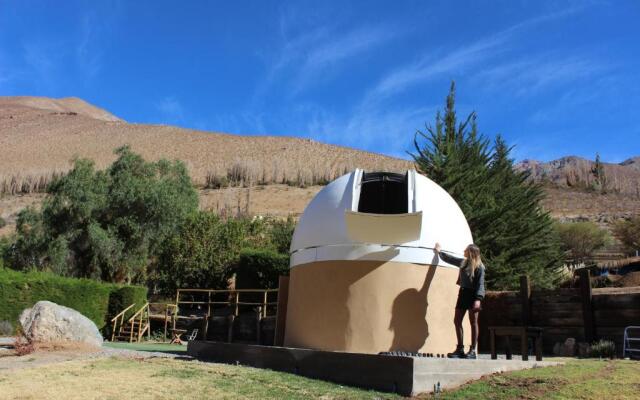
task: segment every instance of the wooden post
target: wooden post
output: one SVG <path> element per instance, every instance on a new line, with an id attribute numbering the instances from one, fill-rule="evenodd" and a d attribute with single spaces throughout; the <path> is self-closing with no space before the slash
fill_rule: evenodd
<path id="1" fill-rule="evenodd" d="M 258 307 L 258 309 L 256 313 L 256 341 L 259 346 L 261 343 L 261 324 L 263 312 L 261 307 Z"/>
<path id="2" fill-rule="evenodd" d="M 580 283 L 580 291 L 581 295 L 583 316 L 585 336 L 585 342 L 592 343 L 596 338 L 593 314 L 592 297 L 592 289 L 590 277 L 590 273 L 588 269 L 580 269 L 578 271 Z"/>
<path id="3" fill-rule="evenodd" d="M 228 317 L 228 329 L 227 342 L 231 343 L 233 340 L 233 328 L 235 317 L 235 315 L 231 314 Z"/>
<path id="4" fill-rule="evenodd" d="M 265 290 L 263 294 L 263 303 L 262 308 L 263 314 L 262 312 L 262 317 L 266 317 L 267 315 L 267 307 L 268 297 L 267 299 L 268 292 Z"/>
<path id="5" fill-rule="evenodd" d="M 542 332 L 540 332 L 538 336 L 535 339 L 535 346 L 536 360 L 538 361 L 542 361 Z"/>
<path id="6" fill-rule="evenodd" d="M 208 327 L 211 314 L 211 291 L 207 291 L 208 295 L 207 310 L 206 319 L 204 325 L 204 329 L 203 340 L 207 340 L 208 334 Z"/>
<path id="7" fill-rule="evenodd" d="M 531 288 L 529 276 L 523 274 L 520 278 L 520 292 L 521 300 L 522 320 L 522 324 L 525 328 L 531 324 L 531 308 L 530 304 L 531 296 Z"/>
<path id="8" fill-rule="evenodd" d="M 235 307 L 234 316 L 236 316 L 237 317 L 239 313 L 239 293 L 237 290 L 235 293 Z"/>
<path id="9" fill-rule="evenodd" d="M 520 337 L 521 335 L 521 356 L 523 361 L 527 361 L 528 359 L 528 339 L 526 327 L 523 327 L 522 330 Z"/>
<path id="10" fill-rule="evenodd" d="M 495 340 L 495 330 L 490 328 L 490 339 L 491 355 L 491 359 L 495 360 L 496 358 L 497 360 L 497 352 Z"/>
<path id="11" fill-rule="evenodd" d="M 176 306 L 174 310 L 174 314 L 172 324 L 172 329 L 175 330 L 176 328 L 176 323 L 178 312 L 179 303 L 180 293 L 180 289 L 177 290 L 176 298 L 176 302 L 175 304 Z"/>
<path id="12" fill-rule="evenodd" d="M 285 333 L 288 298 L 289 276 L 279 276 L 279 285 L 277 295 L 276 325 L 274 339 L 274 346 L 283 346 Z"/>
<path id="13" fill-rule="evenodd" d="M 164 321 L 164 342 L 168 341 L 167 340 L 167 336 L 168 318 L 169 308 L 167 304 L 165 304 Z"/>

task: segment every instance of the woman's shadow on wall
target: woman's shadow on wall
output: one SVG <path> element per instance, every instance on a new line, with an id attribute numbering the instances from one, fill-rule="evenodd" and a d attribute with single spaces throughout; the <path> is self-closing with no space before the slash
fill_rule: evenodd
<path id="1" fill-rule="evenodd" d="M 407 289 L 401 292 L 395 299 L 392 306 L 392 314 L 389 328 L 394 334 L 393 342 L 389 351 L 397 351 L 418 352 L 424 345 L 429 335 L 429 328 L 426 318 L 428 306 L 427 296 L 439 261 L 438 256 L 434 255 L 431 264 L 428 268 L 422 287 L 418 290 L 414 288 Z"/>

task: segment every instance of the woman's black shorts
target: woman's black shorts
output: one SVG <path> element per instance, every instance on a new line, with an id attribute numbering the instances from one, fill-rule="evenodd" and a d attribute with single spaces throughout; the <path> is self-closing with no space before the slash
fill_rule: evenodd
<path id="1" fill-rule="evenodd" d="M 474 290 L 467 288 L 460 288 L 459 291 L 457 300 L 455 308 L 460 309 L 467 310 L 473 308 L 473 305 L 476 299 L 475 297 Z"/>

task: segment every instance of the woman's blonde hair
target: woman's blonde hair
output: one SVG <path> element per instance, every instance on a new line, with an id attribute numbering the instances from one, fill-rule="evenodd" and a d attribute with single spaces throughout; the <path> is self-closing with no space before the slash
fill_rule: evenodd
<path id="1" fill-rule="evenodd" d="M 467 248 L 468 252 L 468 257 L 465 261 L 465 267 L 469 269 L 469 275 L 473 277 L 477 268 L 482 264 L 481 256 L 480 254 L 480 250 L 478 246 L 474 244 L 470 244 Z"/>

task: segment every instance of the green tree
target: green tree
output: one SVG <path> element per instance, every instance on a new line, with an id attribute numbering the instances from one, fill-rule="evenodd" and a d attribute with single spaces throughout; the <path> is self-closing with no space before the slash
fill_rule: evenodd
<path id="1" fill-rule="evenodd" d="M 595 251 L 600 249 L 610 243 L 610 237 L 607 231 L 598 227 L 598 225 L 592 222 L 583 222 L 556 223 L 555 227 L 558 233 L 562 247 L 566 255 L 566 261 L 574 265 L 583 264 L 589 264 Z"/>
<path id="2" fill-rule="evenodd" d="M 201 211 L 191 216 L 168 242 L 159 265 L 154 281 L 155 290 L 169 294 L 174 294 L 177 288 L 204 288 L 227 289 L 229 279 L 233 276 L 235 264 L 242 248 L 246 246 L 249 225 L 245 219 L 230 218 L 225 220 L 211 212 Z"/>
<path id="3" fill-rule="evenodd" d="M 606 193 L 607 189 L 607 179 L 605 171 L 604 166 L 601 161 L 600 157 L 598 153 L 596 153 L 596 157 L 595 162 L 591 170 L 593 177 L 593 181 L 592 185 L 593 189 L 601 193 Z"/>
<path id="4" fill-rule="evenodd" d="M 29 208 L 19 214 L 15 246 L 9 251 L 10 265 L 18 269 L 29 269 L 50 270 L 64 275 L 93 278 L 116 282 L 145 282 L 149 268 L 154 269 L 164 243 L 191 213 L 197 211 L 198 199 L 184 164 L 178 161 L 172 162 L 164 160 L 148 162 L 125 146 L 115 151 L 118 157 L 110 167 L 103 171 L 97 171 L 92 161 L 84 159 L 75 160 L 73 169 L 65 176 L 56 180 L 49 185 L 41 212 Z"/>
<path id="5" fill-rule="evenodd" d="M 620 241 L 628 252 L 634 253 L 640 249 L 640 214 L 627 220 L 621 220 L 614 224 L 613 233 L 616 238 Z"/>
<path id="6" fill-rule="evenodd" d="M 279 254 L 289 254 L 292 238 L 296 223 L 290 215 L 286 220 L 276 219 L 270 222 L 270 235 L 271 245 Z"/>
<path id="7" fill-rule="evenodd" d="M 558 278 L 557 273 L 561 264 L 561 254 L 550 216 L 539 206 L 544 194 L 540 186 L 530 181 L 526 173 L 514 170 L 509 148 L 499 135 L 492 147 L 487 138 L 478 133 L 475 113 L 471 113 L 464 121 L 458 122 L 455 110 L 455 84 L 452 83 L 446 102 L 444 114 L 437 114 L 434 126 L 426 125 L 426 132 L 418 131 L 414 138 L 415 151 L 412 155 L 419 170 L 441 186 L 458 202 L 470 225 L 476 244 L 481 248 L 487 267 L 487 285 L 494 289 L 517 288 L 519 274 L 529 274 L 538 286 L 552 286 Z"/>

